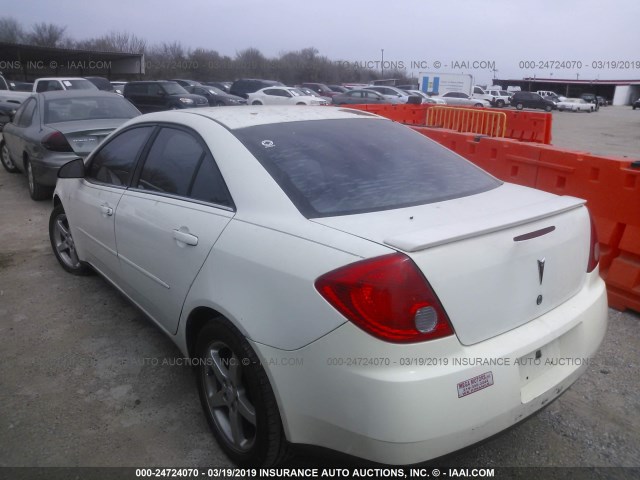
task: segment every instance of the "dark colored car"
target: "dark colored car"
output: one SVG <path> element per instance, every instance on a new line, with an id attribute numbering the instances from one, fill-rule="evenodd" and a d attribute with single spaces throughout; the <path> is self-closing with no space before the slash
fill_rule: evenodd
<path id="1" fill-rule="evenodd" d="M 255 79 L 238 79 L 231 86 L 229 92 L 232 95 L 238 96 L 247 99 L 249 93 L 253 93 L 264 88 L 275 86 L 285 86 L 284 84 L 278 81 Z"/>
<path id="2" fill-rule="evenodd" d="M 327 85 L 331 90 L 336 92 L 339 93 L 345 93 L 349 91 L 349 89 L 345 87 L 338 85 Z"/>
<path id="3" fill-rule="evenodd" d="M 333 96 L 332 101 L 334 105 L 357 104 L 379 104 L 390 103 L 388 99 L 376 91 L 364 89 L 358 89 L 356 90 L 351 90 L 345 93 L 340 93 Z"/>
<path id="4" fill-rule="evenodd" d="M 548 112 L 557 108 L 556 104 L 552 101 L 545 98 L 536 93 L 520 91 L 515 93 L 511 98 L 511 105 L 520 110 L 527 108 L 542 109 Z"/>
<path id="5" fill-rule="evenodd" d="M 186 87 L 198 86 L 202 84 L 198 81 L 186 79 L 169 79 L 169 81 L 172 81 L 178 83 L 178 84 L 186 89 Z"/>
<path id="6" fill-rule="evenodd" d="M 125 84 L 123 93 L 124 97 L 136 106 L 141 112 L 146 113 L 158 111 L 199 107 L 205 107 L 209 106 L 208 99 L 202 96 L 188 93 L 184 88 L 177 83 L 172 81 L 136 81 Z"/>
<path id="7" fill-rule="evenodd" d="M 115 88 L 109 81 L 107 78 L 96 76 L 92 76 L 88 77 L 84 77 L 96 86 L 99 90 L 109 92 L 115 92 Z"/>
<path id="8" fill-rule="evenodd" d="M 204 85 L 216 87 L 226 93 L 230 93 L 230 88 L 233 82 L 225 82 L 209 81 L 207 82 L 201 82 L 203 86 Z"/>
<path id="9" fill-rule="evenodd" d="M 216 87 L 207 85 L 197 85 L 184 88 L 190 93 L 203 96 L 207 99 L 210 106 L 227 106 L 246 105 L 247 100 L 241 97 L 229 94 Z"/>
<path id="10" fill-rule="evenodd" d="M 338 94 L 339 92 L 334 91 L 326 85 L 322 83 L 302 83 L 301 86 L 313 90 L 321 96 L 328 97 L 332 97 Z"/>
<path id="11" fill-rule="evenodd" d="M 637 98 L 632 104 L 632 109 L 635 110 L 636 108 L 640 108 L 640 98 Z"/>
<path id="12" fill-rule="evenodd" d="M 608 105 L 608 103 L 607 99 L 601 96 L 596 96 L 597 102 L 598 102 L 598 106 L 604 106 Z"/>

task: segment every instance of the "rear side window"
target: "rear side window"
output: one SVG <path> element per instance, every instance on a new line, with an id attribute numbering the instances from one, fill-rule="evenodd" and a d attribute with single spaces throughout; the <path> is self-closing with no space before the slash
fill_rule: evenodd
<path id="1" fill-rule="evenodd" d="M 36 100 L 33 98 L 29 98 L 25 103 L 23 107 L 19 117 L 16 114 L 15 124 L 21 127 L 27 127 L 31 125 L 36 111 Z"/>
<path id="2" fill-rule="evenodd" d="M 105 144 L 93 158 L 88 168 L 87 178 L 98 182 L 116 186 L 124 187 L 128 186 L 136 161 L 150 134 L 154 127 L 148 126 L 130 129 L 118 135 Z"/>
<path id="3" fill-rule="evenodd" d="M 191 198 L 210 203 L 231 206 L 230 196 L 220 173 L 209 151 L 198 140 L 195 136 L 185 131 L 172 128 L 164 127 L 159 133 L 150 149 L 140 175 L 137 188 L 149 191 Z"/>
<path id="4" fill-rule="evenodd" d="M 498 187 L 500 182 L 461 157 L 409 128 L 386 120 L 370 119 L 340 119 L 268 124 L 237 129 L 233 132 L 277 182 L 303 215 L 308 218 L 334 216 L 378 211 L 431 203 L 476 194 Z"/>
<path id="5" fill-rule="evenodd" d="M 204 150 L 197 140 L 191 135 L 183 131 L 170 128 L 163 128 L 154 141 L 153 145 L 149 151 L 138 182 L 137 188 L 182 196 L 186 196 L 189 192 L 194 174 L 204 154 Z"/>

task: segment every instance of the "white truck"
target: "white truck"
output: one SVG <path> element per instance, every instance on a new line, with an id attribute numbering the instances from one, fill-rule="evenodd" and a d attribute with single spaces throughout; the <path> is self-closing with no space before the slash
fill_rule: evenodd
<path id="1" fill-rule="evenodd" d="M 489 102 L 493 106 L 497 106 L 497 98 L 493 95 L 486 91 L 480 86 L 474 85 L 473 87 L 472 96 L 473 98 L 485 100 Z M 505 106 L 503 104 L 499 106 Z"/>
<path id="2" fill-rule="evenodd" d="M 443 95 L 448 92 L 463 92 L 472 97 L 473 76 L 468 74 L 440 73 L 441 72 L 419 72 L 419 89 L 429 95 Z"/>

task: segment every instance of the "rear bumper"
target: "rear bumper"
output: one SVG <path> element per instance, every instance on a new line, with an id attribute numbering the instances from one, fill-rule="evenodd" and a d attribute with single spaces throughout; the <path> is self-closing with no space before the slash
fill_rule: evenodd
<path id="1" fill-rule="evenodd" d="M 32 168 L 36 182 L 41 185 L 55 187 L 57 180 L 57 175 L 60 168 L 68 162 L 77 158 L 83 158 L 79 155 L 71 152 L 72 153 L 62 153 L 54 157 L 56 158 L 47 158 L 43 161 L 31 160 Z"/>
<path id="2" fill-rule="evenodd" d="M 408 345 L 389 344 L 375 339 L 348 322 L 324 337 L 297 351 L 287 352 L 258 344 L 254 345 L 270 378 L 277 399 L 288 441 L 321 446 L 386 464 L 412 464 L 438 457 L 476 443 L 513 425 L 548 404 L 568 388 L 585 370 L 605 335 L 607 320 L 606 289 L 597 271 L 587 275 L 585 287 L 575 296 L 552 311 L 520 327 L 475 345 L 463 346 L 455 336 L 422 344 Z M 474 383 L 480 375 L 484 382 Z"/>

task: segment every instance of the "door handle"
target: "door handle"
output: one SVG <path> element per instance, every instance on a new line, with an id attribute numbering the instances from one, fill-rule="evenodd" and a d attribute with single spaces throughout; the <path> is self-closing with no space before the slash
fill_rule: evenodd
<path id="1" fill-rule="evenodd" d="M 195 246 L 198 244 L 198 237 L 194 235 L 178 230 L 173 230 L 173 235 L 175 239 L 179 241 L 188 245 Z"/>
<path id="2" fill-rule="evenodd" d="M 108 216 L 112 216 L 113 214 L 113 209 L 106 204 L 104 204 L 100 206 L 100 209 L 102 213 Z"/>

